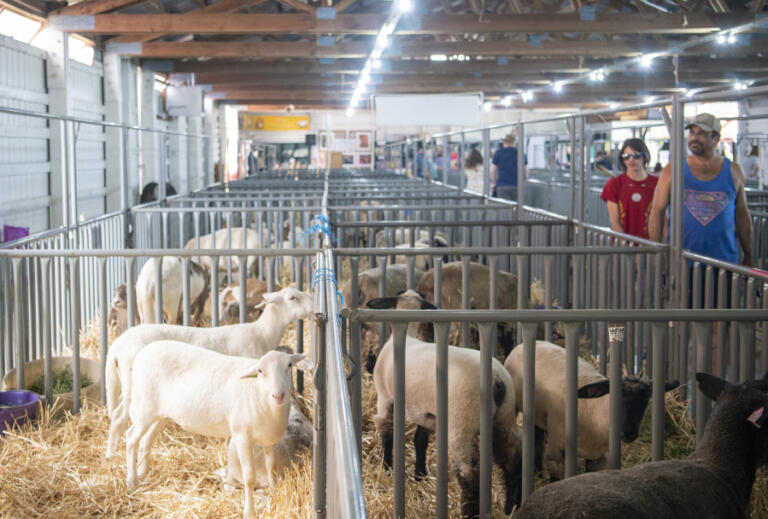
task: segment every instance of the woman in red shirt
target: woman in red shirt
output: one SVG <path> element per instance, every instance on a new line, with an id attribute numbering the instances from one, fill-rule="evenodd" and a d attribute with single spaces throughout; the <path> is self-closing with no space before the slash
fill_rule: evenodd
<path id="1" fill-rule="evenodd" d="M 600 196 L 606 202 L 612 229 L 616 231 L 648 239 L 648 218 L 649 210 L 658 178 L 647 174 L 647 167 L 650 161 L 650 152 L 642 139 L 632 138 L 625 141 L 621 148 L 620 165 L 623 173 L 609 180 L 606 184 Z"/>

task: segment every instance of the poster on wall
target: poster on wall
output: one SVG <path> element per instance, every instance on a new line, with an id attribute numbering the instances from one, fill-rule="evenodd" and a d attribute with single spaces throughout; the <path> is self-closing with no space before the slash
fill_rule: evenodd
<path id="1" fill-rule="evenodd" d="M 371 132 L 365 131 L 360 131 L 355 134 L 357 146 L 357 151 L 371 151 Z"/>
<path id="2" fill-rule="evenodd" d="M 347 134 L 346 130 L 334 130 L 333 133 L 335 139 L 345 139 L 347 138 Z"/>
<path id="3" fill-rule="evenodd" d="M 241 119 L 242 130 L 249 131 L 308 131 L 310 128 L 310 117 L 307 115 L 299 116 L 265 115 L 258 115 L 243 113 Z"/>
<path id="4" fill-rule="evenodd" d="M 370 166 L 372 162 L 372 155 L 369 153 L 362 153 L 357 155 L 358 161 L 358 165 L 361 166 Z"/>
<path id="5" fill-rule="evenodd" d="M 343 154 L 342 157 L 342 164 L 345 166 L 353 166 L 354 164 L 354 155 L 352 154 Z"/>

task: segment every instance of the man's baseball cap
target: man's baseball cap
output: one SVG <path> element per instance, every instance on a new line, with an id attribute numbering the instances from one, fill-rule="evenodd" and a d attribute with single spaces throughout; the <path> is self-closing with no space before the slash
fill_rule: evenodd
<path id="1" fill-rule="evenodd" d="M 721 125 L 719 120 L 714 115 L 707 113 L 700 113 L 686 122 L 685 128 L 686 130 L 693 126 L 697 126 L 703 130 L 717 133 L 719 135 L 721 131 Z"/>

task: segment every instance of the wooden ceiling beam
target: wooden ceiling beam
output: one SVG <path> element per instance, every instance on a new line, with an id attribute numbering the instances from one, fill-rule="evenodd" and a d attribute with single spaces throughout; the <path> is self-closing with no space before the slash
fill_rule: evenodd
<path id="1" fill-rule="evenodd" d="M 51 16 L 55 15 L 70 16 L 93 15 L 127 7 L 143 2 L 145 0 L 84 0 L 51 12 Z"/>
<path id="2" fill-rule="evenodd" d="M 372 45 L 358 42 L 344 43 L 329 47 L 318 46 L 313 42 L 212 42 L 194 41 L 190 42 L 149 42 L 110 48 L 108 43 L 107 49 L 124 55 L 145 57 L 184 58 L 190 57 L 235 58 L 253 57 L 268 58 L 367 58 Z M 477 42 L 413 42 L 403 44 L 400 53 L 390 47 L 384 57 L 427 57 L 433 54 L 462 54 L 472 56 L 583 56 L 612 58 L 625 57 L 636 57 L 644 53 L 665 51 L 668 45 L 645 40 L 636 42 L 614 41 L 609 45 L 599 41 L 577 41 L 547 42 L 538 47 L 531 47 L 528 43 L 505 41 Z M 723 56 L 742 57 L 755 53 L 768 51 L 768 38 L 753 37 L 749 45 L 727 48 L 708 43 L 687 49 L 683 55 L 706 55 L 717 54 Z"/>
<path id="3" fill-rule="evenodd" d="M 200 14 L 209 15 L 213 14 L 226 13 L 230 14 L 238 11 L 245 6 L 254 6 L 265 3 L 268 0 L 220 0 L 214 4 L 193 10 L 188 14 Z M 157 32 L 155 33 L 150 33 L 115 37 L 110 40 L 112 42 L 133 42 L 137 41 L 144 42 L 150 41 L 167 36 L 168 32 Z"/>
<path id="4" fill-rule="evenodd" d="M 300 0 L 275 0 L 279 3 L 286 6 L 298 11 L 313 13 L 315 12 L 315 8 L 305 3 Z"/>
<path id="5" fill-rule="evenodd" d="M 376 35 L 388 17 L 384 14 L 338 14 L 335 20 L 320 20 L 312 14 L 245 14 L 235 17 L 213 11 L 201 14 L 196 10 L 186 14 L 95 14 L 92 20 L 75 19 L 67 16 L 53 18 L 51 22 L 61 24 L 83 34 L 144 34 L 148 32 L 160 32 L 171 34 L 325 34 L 333 33 L 367 35 Z M 578 15 L 564 14 L 542 14 L 500 15 L 481 19 L 474 15 L 450 15 L 434 14 L 421 17 L 419 27 L 398 29 L 396 35 L 428 34 L 549 32 L 554 33 L 662 34 L 701 34 L 715 32 L 757 20 L 755 13 L 730 14 L 721 16 L 688 13 L 686 25 L 682 15 L 652 12 L 627 14 L 600 14 L 595 21 L 580 21 Z M 85 0 L 96 2 L 103 6 L 118 5 L 123 2 L 137 3 L 139 0 Z"/>

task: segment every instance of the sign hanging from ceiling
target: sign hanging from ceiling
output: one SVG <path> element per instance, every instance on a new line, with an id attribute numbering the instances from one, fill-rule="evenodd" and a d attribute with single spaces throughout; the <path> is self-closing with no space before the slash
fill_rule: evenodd
<path id="1" fill-rule="evenodd" d="M 243 113 L 241 116 L 241 129 L 245 131 L 308 131 L 310 128 L 310 118 L 308 115 L 294 116 L 272 115 L 258 115 Z"/>
<path id="2" fill-rule="evenodd" d="M 481 113 L 482 93 L 469 93 L 467 94 L 418 94 L 412 95 L 382 94 L 374 96 L 374 104 L 376 125 L 380 127 L 393 126 L 426 125 L 478 125 L 481 120 Z"/>

